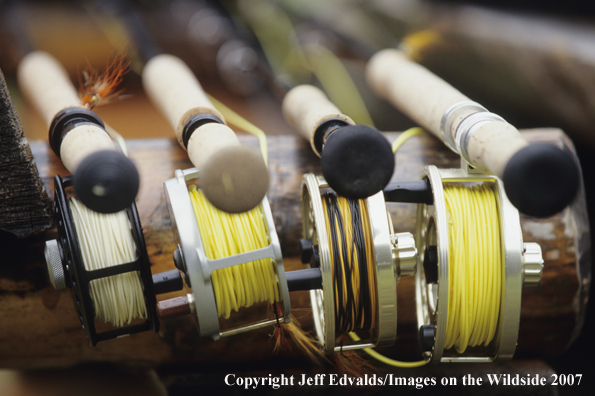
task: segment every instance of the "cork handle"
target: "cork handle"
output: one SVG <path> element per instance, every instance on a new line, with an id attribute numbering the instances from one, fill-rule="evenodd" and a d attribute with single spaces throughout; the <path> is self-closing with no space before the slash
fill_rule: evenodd
<path id="1" fill-rule="evenodd" d="M 283 115 L 289 124 L 298 130 L 303 137 L 310 142 L 315 153 L 320 156 L 315 146 L 314 139 L 314 134 L 317 128 L 325 121 L 329 119 L 336 118 L 341 119 L 351 125 L 356 125 L 348 116 L 342 114 L 339 110 L 326 96 L 320 89 L 310 85 L 300 85 L 290 90 L 286 95 L 283 101 L 282 106 Z"/>
<path id="2" fill-rule="evenodd" d="M 18 81 L 21 89 L 26 97 L 40 113 L 48 125 L 59 112 L 67 108 L 82 107 L 78 93 L 62 65 L 50 54 L 40 51 L 35 51 L 25 56 L 19 65 L 18 72 Z M 65 166 L 71 173 L 75 173 L 79 163 L 91 153 L 105 149 L 113 149 L 114 145 L 108 134 L 99 127 L 90 125 L 82 125 L 71 130 L 65 136 L 60 149 L 60 156 Z"/>
<path id="3" fill-rule="evenodd" d="M 269 182 L 268 171 L 262 157 L 248 148 L 240 146 L 238 138 L 230 128 L 217 122 L 207 122 L 197 127 L 191 134 L 186 144 L 184 144 L 184 130 L 188 121 L 195 115 L 212 114 L 224 122 L 223 116 L 215 109 L 192 72 L 181 59 L 170 55 L 163 54 L 153 57 L 146 65 L 142 74 L 143 83 L 146 93 L 168 119 L 174 129 L 179 143 L 187 149 L 190 160 L 201 173 L 201 187 L 210 202 L 219 209 L 231 213 L 239 213 L 252 209 L 260 203 L 266 194 Z"/>
<path id="4" fill-rule="evenodd" d="M 228 126 L 217 123 L 207 123 L 195 130 L 188 142 L 188 152 L 190 160 L 196 168 L 203 170 L 212 158 L 223 149 L 230 147 L 240 147 L 239 141 L 235 133 Z"/>
<path id="5" fill-rule="evenodd" d="M 444 140 L 440 130 L 440 124 L 443 116 L 448 108 L 459 102 L 469 102 L 470 99 L 422 66 L 409 60 L 400 51 L 392 49 L 386 49 L 374 55 L 367 66 L 366 75 L 367 80 L 375 93 L 387 100 L 413 120 L 439 138 Z M 472 164 L 480 170 L 502 177 L 506 161 L 527 144 L 516 129 L 507 123 L 494 121 L 486 124 L 475 132 L 467 147 L 467 151 Z M 463 113 L 452 125 L 451 130 L 444 133 L 452 134 L 464 116 L 469 114 Z"/>
<path id="6" fill-rule="evenodd" d="M 455 103 L 471 100 L 422 66 L 409 60 L 399 50 L 387 49 L 379 52 L 372 57 L 366 68 L 366 78 L 373 91 L 379 96 L 388 101 L 421 126 L 440 138 L 440 124 L 442 116 L 449 107 Z"/>
<path id="7" fill-rule="evenodd" d="M 493 121 L 483 125 L 478 128 L 470 139 L 467 148 L 470 162 L 478 169 L 494 175 L 503 179 L 504 171 L 509 161 L 515 154 L 528 145 L 528 142 L 521 136 L 519 131 L 513 126 L 503 121 Z"/>
<path id="8" fill-rule="evenodd" d="M 571 154 L 549 144 L 528 144 L 516 128 L 502 120 L 496 120 L 488 116 L 473 126 L 471 118 L 463 119 L 475 111 L 467 109 L 460 114 L 454 113 L 450 129 L 445 131 L 445 137 L 441 136 L 440 127 L 443 115 L 452 105 L 470 101 L 467 97 L 420 65 L 410 61 L 400 51 L 388 49 L 374 55 L 367 66 L 366 77 L 373 90 L 433 134 L 442 139 L 451 138 L 458 144 L 454 133 L 462 122 L 469 122 L 463 129 L 472 132 L 465 144 L 468 161 L 479 170 L 497 176 L 503 180 L 508 198 L 523 213 L 538 217 L 546 217 L 556 213 L 572 202 L 578 190 L 580 182 L 578 165 Z M 463 131 L 458 131 L 459 137 L 463 139 Z"/>
<path id="9" fill-rule="evenodd" d="M 159 54 L 148 61 L 142 73 L 143 86 L 147 94 L 154 104 L 159 108 L 169 121 L 180 144 L 185 147 L 182 136 L 185 124 L 194 115 L 207 113 L 212 114 L 224 121 L 223 116 L 215 109 L 193 73 L 181 59 L 168 54 Z"/>
<path id="10" fill-rule="evenodd" d="M 42 116 L 48 126 L 56 114 L 65 109 L 71 107 L 82 107 L 80 99 L 77 91 L 73 85 L 66 71 L 60 63 L 52 56 L 46 52 L 38 51 L 29 53 L 25 56 L 19 65 L 18 70 L 18 80 L 20 88 L 28 99 L 34 106 Z"/>
<path id="11" fill-rule="evenodd" d="M 75 127 L 64 136 L 60 149 L 60 156 L 66 169 L 74 175 L 81 161 L 93 153 L 102 150 L 106 150 L 115 149 L 114 144 L 107 132 L 96 125 L 86 124 Z"/>

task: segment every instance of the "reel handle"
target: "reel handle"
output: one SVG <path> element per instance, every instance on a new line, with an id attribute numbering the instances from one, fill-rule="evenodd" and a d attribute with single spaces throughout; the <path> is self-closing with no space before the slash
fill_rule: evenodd
<path id="1" fill-rule="evenodd" d="M 46 52 L 35 51 L 25 55 L 18 68 L 18 79 L 20 87 L 24 94 L 40 113 L 49 126 L 50 144 L 69 172 L 74 175 L 74 186 L 81 201 L 90 209 L 103 213 L 117 212 L 129 206 L 134 200 L 138 191 L 139 176 L 135 166 L 126 156 L 115 150 L 114 144 L 98 116 L 82 106 L 78 93 L 64 68 L 56 59 Z"/>
<path id="2" fill-rule="evenodd" d="M 180 145 L 187 149 L 190 160 L 201 173 L 201 187 L 210 202 L 219 209 L 232 213 L 244 212 L 258 205 L 265 196 L 269 181 L 268 172 L 261 156 L 251 150 L 240 145 L 238 138 L 232 130 L 224 124 L 224 119 L 220 112 L 215 109 L 195 76 L 185 63 L 177 57 L 166 54 L 161 54 L 154 57 L 147 62 L 142 74 L 143 85 L 148 96 L 166 117 L 173 128 Z"/>
<path id="3" fill-rule="evenodd" d="M 283 101 L 282 108 L 285 119 L 309 141 L 313 150 L 321 159 L 322 171 L 329 186 L 342 196 L 354 199 L 365 199 L 383 189 L 390 180 L 394 171 L 394 156 L 387 140 L 380 132 L 369 126 L 357 125 L 347 116 L 341 113 L 319 88 L 309 85 L 301 85 L 289 90 Z"/>
<path id="4" fill-rule="evenodd" d="M 577 163 L 571 155 L 551 145 L 543 144 L 529 144 L 517 129 L 470 99 L 422 66 L 409 60 L 397 49 L 385 49 L 374 55 L 367 66 L 366 78 L 375 93 L 388 101 L 405 114 L 437 137 L 479 171 L 496 176 L 503 179 L 509 200 L 523 213 L 538 217 L 546 217 L 555 214 L 572 202 L 578 190 L 579 182 L 579 171 Z"/>

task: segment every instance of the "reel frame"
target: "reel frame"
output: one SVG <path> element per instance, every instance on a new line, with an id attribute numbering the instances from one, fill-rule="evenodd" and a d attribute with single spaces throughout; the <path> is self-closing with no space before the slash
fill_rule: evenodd
<path id="1" fill-rule="evenodd" d="M 70 208 L 68 204 L 66 188 L 73 186 L 73 176 L 61 177 L 57 174 L 54 179 L 54 189 L 55 193 L 54 206 L 58 235 L 58 245 L 66 286 L 71 288 L 74 306 L 77 312 L 82 326 L 91 346 L 95 346 L 98 342 L 151 330 L 158 333 L 159 327 L 159 321 L 156 308 L 156 299 L 153 287 L 153 280 L 142 228 L 136 206 L 134 202 L 125 209 L 131 224 L 132 235 L 136 245 L 138 258 L 134 261 L 113 266 L 106 268 L 89 271 L 85 269 Z M 95 316 L 92 299 L 89 292 L 90 283 L 94 280 L 107 277 L 139 270 L 145 304 L 147 309 L 147 318 L 144 322 L 120 327 L 98 333 L 94 322 Z"/>
<path id="2" fill-rule="evenodd" d="M 321 348 L 325 353 L 329 354 L 346 350 L 353 350 L 371 347 L 383 347 L 393 345 L 396 339 L 397 321 L 397 290 L 391 238 L 393 234 L 389 229 L 389 221 L 382 190 L 365 200 L 369 215 L 374 244 L 374 252 L 377 284 L 378 320 L 377 328 L 372 331 L 371 339 L 347 345 L 336 346 L 335 319 L 333 276 L 331 272 L 330 253 L 320 191 L 330 187 L 323 177 L 305 173 L 302 184 L 302 203 L 303 237 L 312 240 L 313 244 L 318 246 L 322 279 L 322 289 L 310 290 L 310 296 L 316 333 Z"/>
<path id="3" fill-rule="evenodd" d="M 223 337 L 234 335 L 281 323 L 289 323 L 291 310 L 288 288 L 280 245 L 268 199 L 264 197 L 262 201 L 262 209 L 268 230 L 269 245 L 263 248 L 218 259 L 211 260 L 206 257 L 201 235 L 193 210 L 187 186 L 187 181 L 200 179 L 200 171 L 196 168 L 191 168 L 184 170 L 176 170 L 174 178 L 165 181 L 164 186 L 175 241 L 177 248 L 174 258 L 177 268 L 183 272 L 186 286 L 191 290 L 188 301 L 201 337 L 211 337 L 216 341 Z M 270 259 L 274 261 L 274 266 L 279 285 L 283 315 L 276 318 L 263 320 L 222 331 L 220 327 L 214 292 L 211 280 L 211 273 L 216 270 L 261 259 Z"/>
<path id="4" fill-rule="evenodd" d="M 443 362 L 451 362 L 474 363 L 504 361 L 511 359 L 515 352 L 519 329 L 521 305 L 521 297 L 524 275 L 525 260 L 524 255 L 525 245 L 523 241 L 518 211 L 507 198 L 502 180 L 492 175 L 487 175 L 473 169 L 462 159 L 460 169 L 439 169 L 434 166 L 428 166 L 424 169 L 422 178 L 427 178 L 430 182 L 434 198 L 434 205 L 418 204 L 415 237 L 421 263 L 424 259 L 425 246 L 437 245 L 438 269 L 438 282 L 427 284 L 424 269 L 420 264 L 416 276 L 416 308 L 418 327 L 429 325 L 435 326 L 435 335 L 432 351 L 423 351 L 424 358 L 432 364 Z M 447 317 L 449 264 L 447 216 L 443 186 L 443 182 L 449 183 L 464 182 L 485 182 L 494 183 L 497 188 L 497 201 L 501 226 L 502 256 L 505 262 L 502 272 L 502 289 L 499 320 L 495 336 L 484 352 L 466 352 L 461 355 L 444 350 Z M 539 245 L 531 243 L 539 248 L 539 257 L 541 260 L 541 251 Z"/>

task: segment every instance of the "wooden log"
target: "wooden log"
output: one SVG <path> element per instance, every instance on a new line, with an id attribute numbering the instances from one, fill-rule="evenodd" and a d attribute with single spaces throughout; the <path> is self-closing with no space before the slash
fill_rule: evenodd
<path id="1" fill-rule="evenodd" d="M 15 109 L 2 72 L 0 69 L 0 229 L 10 232 L 17 236 L 23 237 L 46 230 L 53 225 L 53 215 L 50 202 L 40 177 L 27 140 L 24 136 L 22 126 Z"/>
<path id="2" fill-rule="evenodd" d="M 100 343 L 94 348 L 89 347 L 74 310 L 69 292 L 55 290 L 50 286 L 45 267 L 42 246 L 45 240 L 55 238 L 55 229 L 42 235 L 21 241 L 6 235 L 0 236 L 0 251 L 4 252 L 0 272 L 0 367 L 26 367 L 63 366 L 92 361 L 107 361 L 127 365 L 151 367 L 179 367 L 182 363 L 188 368 L 227 366 L 246 369 L 259 362 L 270 367 L 280 363 L 287 367 L 307 367 L 305 359 L 288 351 L 274 355 L 269 328 L 215 341 L 200 339 L 192 318 L 188 316 L 163 321 L 159 335 L 147 332 Z M 545 355 L 562 353 L 580 331 L 590 283 L 589 237 L 583 192 L 571 207 L 548 219 L 538 220 L 522 217 L 524 241 L 540 243 L 543 251 L 545 266 L 541 286 L 524 288 L 518 354 Z M 141 185 L 137 204 L 154 273 L 172 269 L 174 245 L 162 183 L 173 176 L 173 170 L 192 167 L 185 152 L 173 139 L 129 140 L 127 148 L 141 175 Z M 306 141 L 297 136 L 271 136 L 269 140 L 271 184 L 269 196 L 287 270 L 300 269 L 298 242 L 301 237 L 301 215 L 300 190 L 302 174 L 310 171 L 320 175 L 319 162 Z M 456 167 L 459 163 L 457 157 L 435 138 L 425 135 L 412 138 L 399 150 L 394 180 L 417 180 L 425 164 L 442 167 Z M 417 345 L 413 279 L 402 278 L 398 286 L 398 344 L 383 351 L 389 356 L 414 358 Z M 57 173 L 65 176 L 66 170 L 44 142 L 33 142 L 31 146 L 48 191 L 52 191 L 51 178 Z M 410 204 L 388 204 L 396 232 L 414 231 L 416 207 Z M 567 149 L 573 147 L 561 130 L 542 129 L 522 132 L 529 141 L 552 141 Z M 306 292 L 291 292 L 292 306 L 305 329 L 311 329 L 311 316 L 306 314 L 310 302 Z M 233 323 L 266 315 L 267 306 L 240 310 L 233 318 Z M 257 146 L 257 140 L 250 136 L 240 135 L 241 143 Z M 159 299 L 174 297 L 182 294 L 170 293 Z M 391 141 L 397 134 L 388 134 Z"/>

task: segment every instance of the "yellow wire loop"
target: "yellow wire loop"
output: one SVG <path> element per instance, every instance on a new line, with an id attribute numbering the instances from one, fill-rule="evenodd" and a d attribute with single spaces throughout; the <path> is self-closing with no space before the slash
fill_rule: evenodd
<path id="1" fill-rule="evenodd" d="M 332 51 L 321 45 L 311 45 L 304 48 L 309 68 L 319 81 L 332 102 L 340 109 L 347 114 L 358 124 L 365 124 L 373 127 L 374 124 L 361 95 L 351 76 L 341 61 Z"/>
<path id="2" fill-rule="evenodd" d="M 487 345 L 493 340 L 496 331 L 500 309 L 500 302 L 502 283 L 502 273 L 504 269 L 503 257 L 501 253 L 500 222 L 494 183 L 484 183 L 470 187 L 460 184 L 446 183 L 444 189 L 447 211 L 449 218 L 449 277 L 448 281 L 449 295 L 445 349 L 454 347 L 458 353 L 463 353 L 468 346 Z"/>
<path id="3" fill-rule="evenodd" d="M 223 115 L 228 122 L 245 131 L 254 135 L 258 138 L 261 152 L 265 163 L 268 167 L 268 155 L 266 134 L 259 128 L 213 97 L 209 95 L 207 95 L 213 104 Z"/>
<path id="4" fill-rule="evenodd" d="M 397 150 L 410 138 L 414 136 L 423 134 L 425 131 L 423 128 L 419 127 L 413 127 L 409 129 L 408 129 L 399 135 L 395 140 L 392 145 L 392 150 L 395 154 Z"/>
<path id="5" fill-rule="evenodd" d="M 207 258 L 213 260 L 263 248 L 269 246 L 270 242 L 262 208 L 262 204 L 247 212 L 236 214 L 231 214 L 218 210 L 209 203 L 202 191 L 191 185 L 189 191 L 191 201 Z M 273 260 L 269 258 L 212 271 L 211 277 L 216 300 L 219 317 L 229 318 L 232 309 L 237 312 L 240 307 L 248 307 L 256 303 L 267 301 L 272 304 L 280 300 L 280 292 Z"/>
<path id="6" fill-rule="evenodd" d="M 411 368 L 420 367 L 425 365 L 429 362 L 424 360 L 413 362 L 403 362 L 388 358 L 371 348 L 365 348 L 362 350 L 375 359 L 385 364 L 396 367 L 405 368 Z M 350 332 L 349 336 L 356 342 L 360 341 L 360 338 L 354 332 Z"/>

